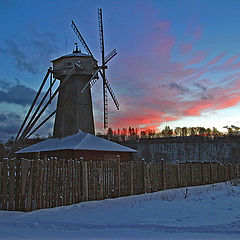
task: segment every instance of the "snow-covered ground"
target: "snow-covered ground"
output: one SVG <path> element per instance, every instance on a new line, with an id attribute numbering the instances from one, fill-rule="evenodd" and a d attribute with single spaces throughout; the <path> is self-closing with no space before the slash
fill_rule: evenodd
<path id="1" fill-rule="evenodd" d="M 229 184 L 221 183 L 219 184 L 195 187 L 169 190 L 149 194 L 97 201 L 87 202 L 65 207 L 42 210 L 26 213 L 0 211 L 0 239 L 66 239 L 102 239 L 106 240 L 111 239 L 214 239 L 218 240 L 225 239 L 231 240 L 236 239 L 240 240 L 240 186 L 234 186 Z"/>

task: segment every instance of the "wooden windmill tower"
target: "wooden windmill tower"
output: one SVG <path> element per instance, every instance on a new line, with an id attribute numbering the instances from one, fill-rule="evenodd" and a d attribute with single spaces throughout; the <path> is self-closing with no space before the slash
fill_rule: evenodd
<path id="1" fill-rule="evenodd" d="M 78 68 L 74 71 L 69 79 L 64 86 L 59 92 L 57 106 L 57 110 L 56 114 L 54 127 L 53 136 L 59 138 L 71 135 L 75 133 L 80 129 L 85 132 L 89 133 L 94 134 L 94 125 L 92 103 L 91 92 L 89 85 L 83 93 L 80 92 L 86 84 L 97 69 L 97 61 L 89 55 L 84 54 L 79 51 L 76 45 L 76 50 L 71 54 L 66 55 L 52 61 L 53 63 L 53 76 L 60 80 L 60 85 L 62 84 L 64 79 L 68 75 L 69 71 L 76 62 L 78 62 Z"/>
<path id="2" fill-rule="evenodd" d="M 35 132 L 54 115 L 56 114 L 53 135 L 54 138 L 59 138 L 71 135 L 77 133 L 79 129 L 88 133 L 94 134 L 94 126 L 91 91 L 91 88 L 99 78 L 99 74 L 103 81 L 103 101 L 104 109 L 103 113 L 104 123 L 104 128 L 108 128 L 108 109 L 107 92 L 109 92 L 117 109 L 119 109 L 119 104 L 111 87 L 106 77 L 107 64 L 117 53 L 115 49 L 106 56 L 105 57 L 103 30 L 102 9 L 98 9 L 98 20 L 100 40 L 100 44 L 102 60 L 102 64 L 99 66 L 97 62 L 73 20 L 71 26 L 80 41 L 86 52 L 86 54 L 81 52 L 76 44 L 76 48 L 72 53 L 53 60 L 53 69 L 49 68 L 45 77 L 29 110 L 16 137 L 12 150 L 10 151 L 10 155 L 16 151 L 23 140 L 29 137 Z M 57 108 L 40 123 L 36 126 L 40 119 L 44 114 L 46 109 L 58 93 L 58 97 Z M 48 79 L 50 75 L 50 85 L 37 107 L 35 106 L 45 84 Z M 56 80 L 60 80 L 60 84 L 54 92 L 52 92 L 52 88 L 56 82 Z M 47 101 L 48 95 L 51 98 Z"/>
<path id="3" fill-rule="evenodd" d="M 98 72 L 102 76 L 103 84 L 104 119 L 104 128 L 108 127 L 108 113 L 107 90 L 108 90 L 118 110 L 119 108 L 119 104 L 106 78 L 105 70 L 107 69 L 106 63 L 117 54 L 115 49 L 105 58 L 102 16 L 102 9 L 98 9 L 98 17 L 100 41 L 102 60 L 102 65 L 98 67 L 97 62 L 74 22 L 72 20 L 72 28 L 76 34 L 87 53 L 87 54 L 82 53 L 79 51 L 77 46 L 73 53 L 59 58 L 53 61 L 53 76 L 58 79 L 60 79 L 60 86 L 75 63 L 77 68 L 72 74 L 68 81 L 59 93 L 56 117 L 55 120 L 54 131 L 53 136 L 59 138 L 74 134 L 80 129 L 85 132 L 94 134 L 94 125 L 92 104 L 91 91 L 90 89 L 98 79 Z"/>

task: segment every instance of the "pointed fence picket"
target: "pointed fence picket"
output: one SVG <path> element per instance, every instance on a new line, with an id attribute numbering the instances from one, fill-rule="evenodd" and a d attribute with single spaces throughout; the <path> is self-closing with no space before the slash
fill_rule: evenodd
<path id="1" fill-rule="evenodd" d="M 9 159 L 5 158 L 0 161 L 0 210 L 19 211 L 30 211 L 40 209 L 69 205 L 85 201 L 99 200 L 137 194 L 148 193 L 154 192 L 166 189 L 217 183 L 235 179 L 240 177 L 240 165 L 221 164 L 214 162 L 191 162 L 172 164 L 167 164 L 162 161 L 160 163 L 130 162 L 120 161 L 120 158 L 100 161 L 84 161 L 84 159 L 68 159 L 54 158 L 34 159 L 30 160 L 26 159 Z"/>

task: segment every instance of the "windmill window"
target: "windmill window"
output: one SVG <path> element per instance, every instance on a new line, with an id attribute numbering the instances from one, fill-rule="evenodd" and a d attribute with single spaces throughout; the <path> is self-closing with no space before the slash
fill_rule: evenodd
<path id="1" fill-rule="evenodd" d="M 65 65 L 70 66 L 73 64 L 70 62 L 69 62 Z"/>

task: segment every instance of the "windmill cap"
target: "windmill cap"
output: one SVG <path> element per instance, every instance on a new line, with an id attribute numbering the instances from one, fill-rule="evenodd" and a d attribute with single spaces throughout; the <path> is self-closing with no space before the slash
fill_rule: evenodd
<path id="1" fill-rule="evenodd" d="M 67 58 L 78 57 L 90 57 L 92 56 L 83 53 L 79 51 L 78 52 L 74 52 L 66 55 L 64 55 L 51 61 L 52 62 L 56 61 L 63 58 Z"/>

